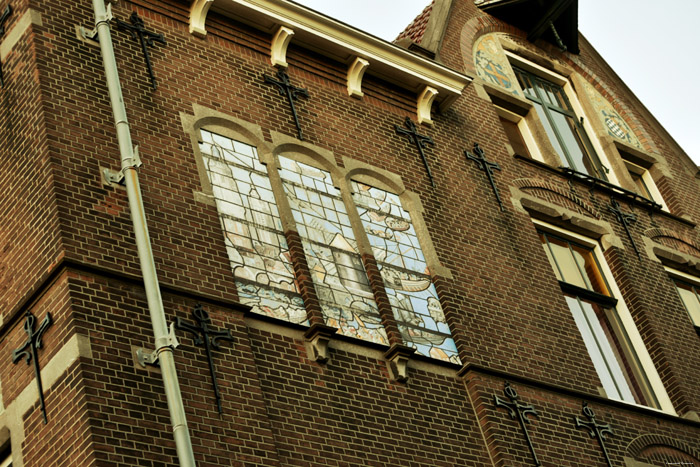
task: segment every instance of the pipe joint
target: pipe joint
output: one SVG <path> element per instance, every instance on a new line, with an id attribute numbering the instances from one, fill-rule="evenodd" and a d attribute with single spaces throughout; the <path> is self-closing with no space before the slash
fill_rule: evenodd
<path id="1" fill-rule="evenodd" d="M 104 14 L 96 14 L 95 23 L 97 29 L 102 23 L 107 23 L 108 26 L 110 24 L 109 23 L 113 18 L 112 12 L 111 3 L 106 4 L 106 9 Z"/>
<path id="2" fill-rule="evenodd" d="M 171 351 L 179 346 L 179 342 L 175 334 L 175 324 L 171 323 L 168 334 L 164 336 L 156 337 L 155 341 L 156 351 L 159 354 L 164 351 Z"/>
<path id="3" fill-rule="evenodd" d="M 137 168 L 141 167 L 142 163 L 141 158 L 140 160 L 139 154 L 138 145 L 134 145 L 133 150 L 132 157 L 127 157 L 122 159 L 122 171 L 123 173 L 126 169 Z"/>

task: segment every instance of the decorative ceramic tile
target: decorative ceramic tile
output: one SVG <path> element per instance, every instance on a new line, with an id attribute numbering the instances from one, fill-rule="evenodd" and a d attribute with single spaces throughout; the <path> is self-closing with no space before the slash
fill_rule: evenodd
<path id="1" fill-rule="evenodd" d="M 352 186 L 354 199 L 380 269 L 394 314 L 406 344 L 415 348 L 421 354 L 443 360 L 459 363 L 456 346 L 453 340 L 433 284 L 409 214 L 402 208 L 398 196 L 389 192 L 353 181 Z"/>
<path id="2" fill-rule="evenodd" d="M 498 40 L 493 35 L 487 35 L 479 39 L 474 49 L 474 60 L 476 71 L 478 76 L 488 82 L 503 88 L 510 93 L 517 95 L 522 95 L 514 84 L 516 81 L 515 76 Z"/>
<path id="3" fill-rule="evenodd" d="M 286 240 L 284 236 L 278 211 L 265 167 L 259 160 L 255 147 L 203 130 L 200 150 L 214 194 L 228 254 L 241 302 L 252 307 L 254 312 L 297 323 L 307 324 L 306 312 L 297 287 Z"/>
<path id="4" fill-rule="evenodd" d="M 640 141 L 627 123 L 604 97 L 589 83 L 585 82 L 586 93 L 589 100 L 592 103 L 595 110 L 607 130 L 609 135 L 635 147 L 642 148 Z"/>
<path id="5" fill-rule="evenodd" d="M 388 343 L 387 337 L 360 257 L 357 250 L 357 243 L 343 202 L 338 189 L 333 186 L 330 173 L 293 160 L 280 155 L 280 174 L 303 245 L 312 278 L 327 324 L 338 328 L 341 334 L 379 343 Z"/>

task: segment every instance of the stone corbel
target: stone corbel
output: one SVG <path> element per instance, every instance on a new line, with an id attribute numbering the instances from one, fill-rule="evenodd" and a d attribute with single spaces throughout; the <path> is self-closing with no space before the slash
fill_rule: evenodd
<path id="1" fill-rule="evenodd" d="M 271 43 L 271 62 L 273 66 L 287 67 L 286 56 L 287 48 L 294 34 L 294 30 L 281 25 L 273 36 Z"/>
<path id="2" fill-rule="evenodd" d="M 399 344 L 394 344 L 384 355 L 384 357 L 387 361 L 391 376 L 395 380 L 402 383 L 408 381 L 408 363 L 411 357 L 415 353 L 415 349 Z"/>
<path id="3" fill-rule="evenodd" d="M 207 14 L 214 0 L 194 0 L 190 9 L 189 28 L 189 32 L 199 38 L 204 38 L 207 34 L 205 26 Z"/>
<path id="4" fill-rule="evenodd" d="M 434 124 L 431 118 L 431 110 L 433 102 L 438 93 L 436 89 L 429 86 L 426 86 L 418 96 L 417 103 L 417 118 L 419 123 L 424 123 L 430 125 Z"/>
<path id="5" fill-rule="evenodd" d="M 337 328 L 317 323 L 311 326 L 304 335 L 305 341 L 307 345 L 307 350 L 310 359 L 320 363 L 326 363 L 329 358 L 329 354 L 328 350 L 330 341 L 333 335 L 337 332 Z"/>
<path id="6" fill-rule="evenodd" d="M 349 96 L 357 98 L 362 98 L 364 94 L 361 89 L 363 76 L 369 65 L 368 61 L 357 56 L 348 69 L 347 80 L 347 87 Z"/>

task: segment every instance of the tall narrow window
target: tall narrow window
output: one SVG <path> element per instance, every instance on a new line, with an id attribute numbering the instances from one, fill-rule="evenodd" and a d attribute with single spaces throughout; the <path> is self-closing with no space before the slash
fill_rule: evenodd
<path id="1" fill-rule="evenodd" d="M 551 143 L 564 165 L 597 178 L 607 180 L 603 168 L 581 123 L 577 117 L 562 87 L 517 67 L 512 67 L 526 98 L 532 102 Z"/>
<path id="2" fill-rule="evenodd" d="M 698 286 L 678 279 L 674 279 L 675 284 L 680 297 L 695 327 L 700 330 L 700 291 Z"/>
<path id="3" fill-rule="evenodd" d="M 357 243 L 343 202 L 338 189 L 334 187 L 329 173 L 280 155 L 280 174 L 304 248 L 312 278 L 322 309 L 327 324 L 338 328 L 340 333 L 378 343 L 388 343 L 387 337 L 357 248 Z"/>
<path id="4" fill-rule="evenodd" d="M 403 209 L 398 196 L 375 187 L 353 181 L 352 186 L 353 196 L 364 227 L 383 278 L 385 286 L 399 329 L 406 344 L 416 349 L 418 353 L 438 359 L 459 363 L 456 347 L 447 324 L 409 213 Z"/>
<path id="5" fill-rule="evenodd" d="M 612 296 L 608 282 L 602 273 L 593 248 L 541 231 L 540 235 L 544 249 L 562 289 L 569 307 L 607 396 L 611 398 L 644 405 L 658 407 L 658 403 L 649 389 L 649 384 L 616 310 L 617 300 Z"/>
<path id="6" fill-rule="evenodd" d="M 305 324 L 307 320 L 304 305 L 295 281 L 294 272 L 274 196 L 265 166 L 260 163 L 255 147 L 201 129 L 202 141 L 200 150 L 212 188 L 224 235 L 227 250 L 241 302 L 252 307 L 254 312 L 296 323 Z"/>

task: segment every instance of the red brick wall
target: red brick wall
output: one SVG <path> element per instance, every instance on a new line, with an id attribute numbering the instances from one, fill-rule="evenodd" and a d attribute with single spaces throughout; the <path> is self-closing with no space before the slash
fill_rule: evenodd
<path id="1" fill-rule="evenodd" d="M 36 53 L 38 46 L 38 37 L 35 33 L 43 30 L 39 26 L 30 26 L 2 63 L 5 86 L 0 91 L 0 155 L 2 159 L 2 169 L 0 173 L 0 191 L 2 198 L 0 205 L 0 314 L 6 320 L 21 302 L 25 302 L 46 278 L 52 264 L 59 259 L 61 252 L 53 176 L 48 143 L 48 137 L 43 112 L 44 103 L 40 85 L 40 73 Z M 24 1 L 0 2 L 1 11 L 10 3 L 14 11 L 4 23 L 5 29 L 4 39 L 8 36 L 27 9 Z"/>
<path id="2" fill-rule="evenodd" d="M 577 213 L 607 224 L 625 248 L 610 247 L 605 256 L 678 413 L 700 410 L 700 343 L 661 265 L 645 253 L 638 259 L 623 228 L 608 210 L 609 193 L 573 182 L 578 204 L 566 197 L 571 188 L 566 178 L 540 165 L 511 157 L 504 146 L 508 142 L 492 105 L 469 86 L 449 110 L 433 113 L 434 126 L 419 128 L 437 143 L 425 151 L 437 185 L 432 189 L 417 149 L 393 129 L 415 113 L 415 94 L 367 74 L 362 101 L 347 97 L 344 66 L 291 43 L 287 58 L 292 84 L 308 88 L 311 98 L 297 102 L 306 141 L 333 152 L 339 165 L 345 156 L 400 175 L 406 187 L 420 196 L 426 226 L 440 261 L 450 272 L 435 281 L 463 363 L 489 369 L 469 371 L 466 382 L 457 378 L 458 367 L 415 359 L 406 384 L 393 382 L 381 357 L 386 348 L 338 338 L 326 366 L 309 361 L 299 327 L 243 315 L 237 296 L 215 208 L 193 199 L 201 185 L 189 137 L 183 130 L 179 112 L 190 114 L 195 103 L 260 126 L 268 142 L 271 131 L 297 135 L 287 104 L 261 76 L 275 73 L 269 63 L 267 34 L 210 13 L 205 41 L 188 34 L 188 2 L 141 0 L 113 5 L 115 17 L 124 20 L 136 10 L 151 31 L 163 32 L 168 43 L 150 49 L 159 88 L 152 92 L 139 46 L 125 32 L 112 29 L 127 115 L 144 164 L 139 172 L 158 274 L 163 286 L 166 315 L 191 320 L 191 308 L 200 301 L 213 319 L 213 327 L 230 329 L 235 339 L 213 354 L 225 409 L 222 416 L 216 410 L 204 352 L 182 331 L 176 361 L 198 465 L 488 465 L 529 465 L 529 453 L 516 423 L 491 403 L 493 394 L 502 394 L 504 378 L 513 378 L 523 400 L 534 404 L 541 416 L 530 425 L 544 465 L 601 465 L 597 444 L 571 425 L 584 399 L 593 401 L 600 420 L 612 422 L 616 432 L 609 449 L 617 466 L 633 439 L 652 432 L 680 440 L 698 451 L 700 425 L 597 398 L 599 382 L 529 215 L 512 204 L 511 193 L 522 179 L 544 180 L 562 192 L 548 191 L 543 199 L 567 207 L 592 206 Z M 18 111 L 0 110 L 0 123 L 13 137 L 0 140 L 4 169 L 0 174 L 0 185 L 11 201 L 2 205 L 0 292 L 4 309 L 55 313 L 56 322 L 47 337 L 43 366 L 75 332 L 89 337 L 93 357 L 76 362 L 47 394 L 49 424 L 43 427 L 37 407 L 25 415 L 24 465 L 59 465 L 66 460 L 48 442 L 63 429 L 66 443 L 86 459 L 81 465 L 166 465 L 174 463 L 175 453 L 160 373 L 136 364 L 133 349 L 153 345 L 124 189 L 101 186 L 100 167 L 119 168 L 119 157 L 99 49 L 75 38 L 75 24 L 90 28 L 93 21 L 88 2 L 31 2 L 42 15 L 44 26 L 31 32 L 3 65 L 9 86 L 0 92 L 0 103 Z M 693 175 L 615 77 L 581 43 L 582 55 L 566 59 L 576 71 L 585 71 L 592 82 L 603 82 L 666 160 L 671 170 L 661 190 L 674 196 L 672 211 L 697 220 L 698 198 Z M 485 18 L 470 2 L 455 2 L 440 57 L 459 72 L 470 66 L 462 61 L 462 26 L 474 18 Z M 642 233 L 654 228 L 675 231 L 698 242 L 693 224 L 659 212 L 652 217 L 639 207 L 621 201 L 623 209 L 639 216 L 631 234 L 642 250 Z M 462 153 L 476 142 L 502 169 L 494 175 L 506 208 L 500 212 L 484 173 Z M 10 404 L 34 376 L 27 367 L 0 365 L 4 404 Z M 22 342 L 20 315 L 0 327 L 4 356 Z M 523 35 L 492 20 L 483 27 Z M 21 300 L 36 289 L 36 305 Z M 41 284 L 53 270 L 56 285 Z M 475 34 L 483 30 L 480 20 L 471 23 Z"/>

